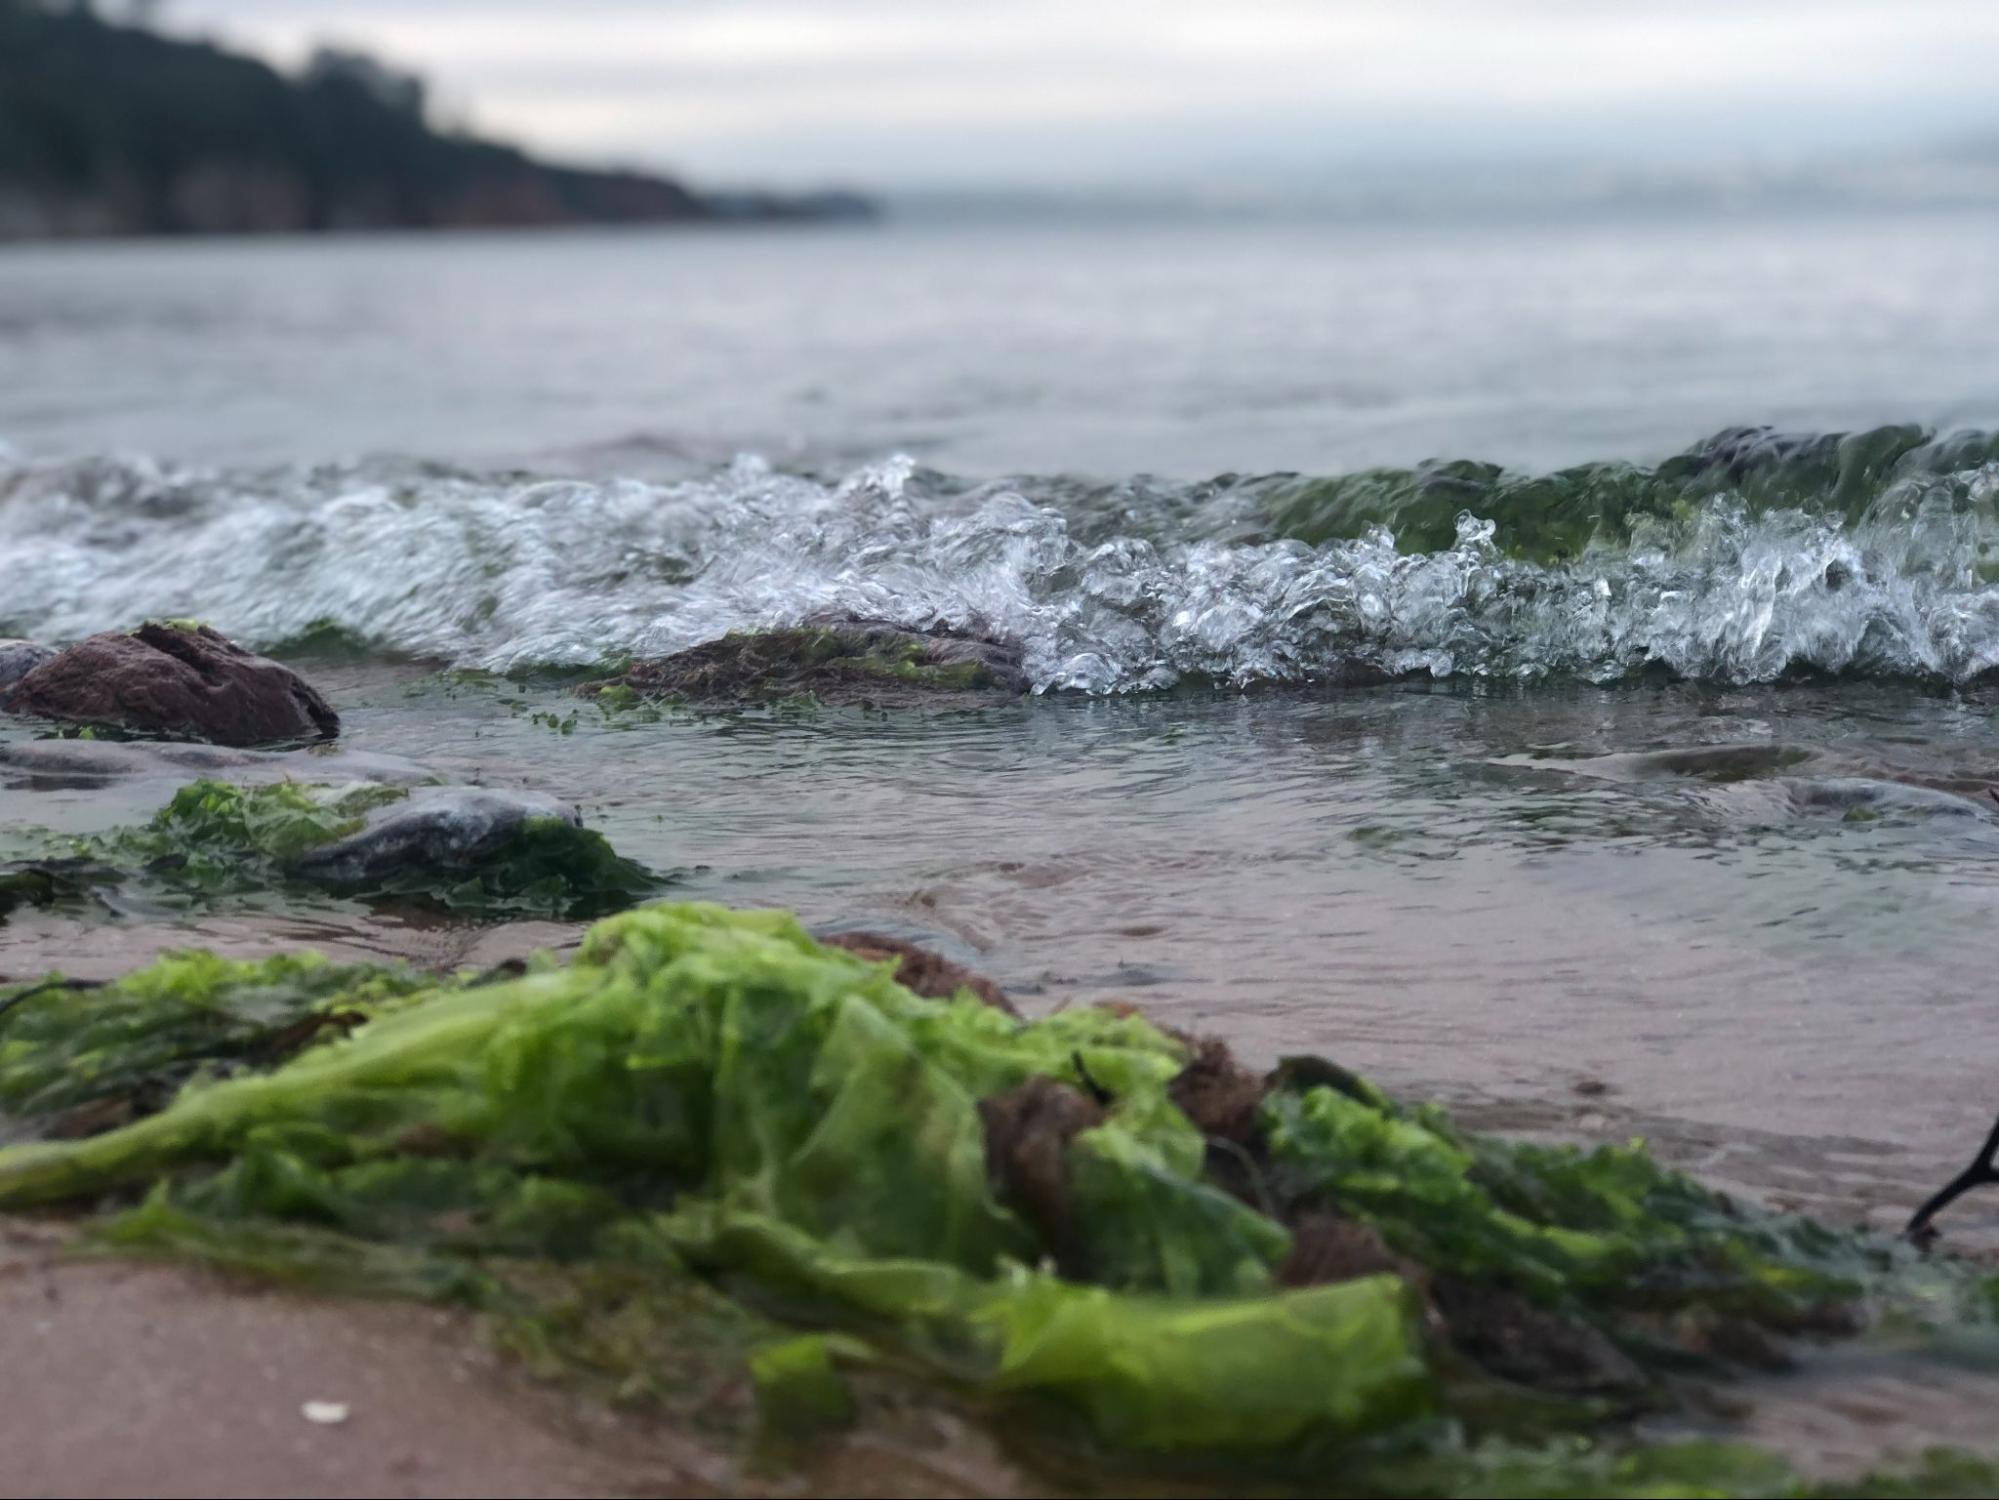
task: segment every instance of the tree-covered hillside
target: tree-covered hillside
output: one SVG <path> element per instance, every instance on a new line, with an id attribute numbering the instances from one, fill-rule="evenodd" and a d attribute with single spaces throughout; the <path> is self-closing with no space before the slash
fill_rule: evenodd
<path id="1" fill-rule="evenodd" d="M 86 5 L 52 0 L 0 0 L 0 238 L 88 234 L 257 232 L 864 214 L 868 205 L 847 195 L 707 198 L 674 181 L 636 173 L 592 171 L 543 164 L 510 146 L 437 131 L 424 117 L 422 84 L 356 54 L 322 50 L 297 77 L 220 48 L 106 20 Z"/>

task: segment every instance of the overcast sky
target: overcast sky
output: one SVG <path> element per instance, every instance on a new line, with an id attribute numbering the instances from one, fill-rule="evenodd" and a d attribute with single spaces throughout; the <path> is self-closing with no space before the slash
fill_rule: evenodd
<path id="1" fill-rule="evenodd" d="M 1787 162 L 1824 155 L 1899 151 L 1934 140 L 1999 133 L 1999 4 L 1984 0 L 999 0 L 166 0 L 168 20 L 292 62 L 320 40 L 361 46 L 427 75 L 446 115 L 571 158 L 678 168 L 703 181 L 844 182 L 873 186 L 1150 186 L 1329 174 L 1361 165 L 1560 158 L 1636 163 Z"/>

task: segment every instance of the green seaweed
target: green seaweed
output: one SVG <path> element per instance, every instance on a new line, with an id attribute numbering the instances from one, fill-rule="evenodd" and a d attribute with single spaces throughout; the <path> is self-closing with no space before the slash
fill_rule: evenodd
<path id="1" fill-rule="evenodd" d="M 600 708 L 608 712 L 630 711 L 638 708 L 643 701 L 640 694 L 627 683 L 612 681 L 594 689 L 594 696 Z"/>
<path id="2" fill-rule="evenodd" d="M 1405 1113 L 1389 1104 L 1324 1086 L 1272 1095 L 1264 1108 L 1272 1155 L 1289 1196 L 1324 1203 L 1376 1225 L 1393 1248 L 1435 1269 L 1513 1288 L 1540 1302 L 1606 1311 L 1620 1306 L 1657 1310 L 1696 1305 L 1780 1327 L 1796 1326 L 1861 1297 L 1866 1250 L 1856 1236 L 1837 1235 L 1800 1221 L 1740 1214 L 1727 1200 L 1658 1165 L 1640 1147 L 1602 1147 L 1590 1152 L 1471 1139 L 1434 1110 Z"/>
<path id="3" fill-rule="evenodd" d="M 238 963 L 193 951 L 168 955 L 116 984 L 83 986 L 57 981 L 0 988 L 0 1113 L 29 1121 L 47 1121 L 86 1105 L 158 1108 L 195 1075 L 277 1063 L 320 1038 L 352 1028 L 413 994 L 437 992 L 439 981 L 404 969 L 340 966 L 310 953 Z"/>
<path id="4" fill-rule="evenodd" d="M 1630 1148 L 1591 1152 L 1493 1142 L 1396 1103 L 1335 1065 L 1297 1060 L 1273 1076 L 1250 1157 L 1260 1191 L 1237 1198 L 1210 1171 L 1216 1147 L 1173 1102 L 1190 1045 L 1131 1014 L 1084 1008 L 1024 1023 L 971 999 L 921 1001 L 880 966 L 814 943 L 788 914 L 663 904 L 599 922 L 568 966 L 416 991 L 375 971 L 238 967 L 184 956 L 68 1006 L 38 995 L 16 1066 L 52 1080 L 66 1055 L 97 1059 L 81 1080 L 183 1072 L 187 1081 L 158 1112 L 83 1139 L 34 1141 L 0 1150 L 0 1210 L 147 1194 L 95 1231 L 108 1249 L 181 1256 L 325 1286 L 349 1276 L 406 1295 L 463 1299 L 505 1322 L 525 1356 L 642 1394 L 676 1317 L 719 1322 L 781 1427 L 839 1422 L 846 1367 L 879 1364 L 1036 1439 L 1036 1457 L 1230 1482 L 1252 1474 L 1343 1494 L 1813 1494 L 1768 1455 L 1725 1445 L 1643 1443 L 1601 1404 L 1523 1390 L 1451 1346 L 1425 1291 L 1429 1276 L 1461 1278 L 1593 1321 L 1665 1371 L 1676 1314 L 1742 1319 L 1776 1335 L 1820 1328 L 1826 1306 L 1858 1319 L 1901 1271 L 1875 1242 L 1736 1207 Z M 1060 1141 L 1067 1227 L 1021 1212 L 996 1178 L 981 1104 L 1033 1083 L 1090 1099 L 1088 1127 Z M 221 1075 L 241 1033 L 144 1020 L 168 993 L 245 1007 L 259 980 L 293 988 L 276 1016 L 365 1008 L 363 1024 L 327 1031 L 284 1063 Z M 1296 1210 L 1366 1220 L 1405 1261 L 1319 1285 L 1278 1284 Z M 1978 1492 L 1990 1470 L 1952 1458 L 1918 1472 L 1942 1492 Z M 769 1338 L 780 1324 L 837 1338 L 793 1345 Z M 1895 1476 L 1840 1493 L 1901 1493 Z"/>
<path id="5" fill-rule="evenodd" d="M 63 901 L 81 898 L 89 888 L 88 862 L 69 860 L 29 860 L 10 860 L 0 866 L 0 921 L 4 921 L 9 914 L 24 907 L 47 907 Z"/>
<path id="6" fill-rule="evenodd" d="M 1753 512 L 1794 507 L 1855 522 L 1883 500 L 1898 481 L 1947 485 L 1960 507 L 1986 503 L 1949 475 L 1974 470 L 1999 454 L 1999 433 L 1967 432 L 1944 437 L 1907 425 L 1799 438 L 1753 431 L 1725 432 L 1650 469 L 1625 463 L 1591 463 L 1550 474 L 1520 474 L 1486 462 L 1429 461 L 1408 469 L 1376 469 L 1340 476 L 1268 475 L 1236 482 L 1236 491 L 1259 522 L 1262 534 L 1315 544 L 1360 537 L 1379 525 L 1391 529 L 1399 549 L 1412 554 L 1452 547 L 1461 514 L 1494 521 L 1497 545 L 1508 554 L 1546 562 L 1579 556 L 1593 541 L 1622 542 L 1642 523 L 1678 523 L 1715 495 L 1733 496 Z"/>
<path id="7" fill-rule="evenodd" d="M 802 626 L 733 633 L 659 661 L 641 664 L 620 678 L 582 685 L 581 693 L 622 706 L 663 696 L 698 701 L 773 701 L 823 694 L 847 699 L 877 691 L 947 695 L 1016 690 L 982 661 L 940 662 L 932 659 L 922 638 L 898 630 L 857 627 Z"/>
<path id="8" fill-rule="evenodd" d="M 254 889 L 266 883 L 269 868 L 288 864 L 313 849 L 360 831 L 369 812 L 408 798 L 407 788 L 372 783 L 332 789 L 285 781 L 251 788 L 205 779 L 182 786 L 144 826 L 78 842 L 78 851 L 116 864 L 143 868 L 176 886 L 211 893 Z"/>
<path id="9" fill-rule="evenodd" d="M 180 902 L 254 896 L 274 888 L 310 886 L 365 900 L 401 899 L 471 915 L 595 916 L 622 909 L 657 892 L 662 881 L 644 867 L 617 854 L 601 835 L 554 817 L 527 818 L 507 843 L 470 866 L 413 864 L 386 875 L 344 885 L 303 871 L 298 862 L 312 851 L 361 831 L 369 813 L 408 798 L 408 788 L 369 783 L 332 787 L 283 782 L 252 787 L 202 779 L 181 788 L 145 825 L 51 843 L 61 859 L 20 861 L 0 872 L 0 916 L 13 904 L 44 904 L 110 883 Z"/>

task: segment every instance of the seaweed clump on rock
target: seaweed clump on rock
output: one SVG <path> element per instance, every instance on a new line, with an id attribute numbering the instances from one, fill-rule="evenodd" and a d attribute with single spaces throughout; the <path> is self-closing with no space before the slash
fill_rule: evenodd
<path id="1" fill-rule="evenodd" d="M 322 1024 L 286 1062 L 244 1055 L 243 1032 L 223 1030 L 231 1062 L 204 1071 L 178 1043 L 144 1042 L 190 1080 L 158 1111 L 77 1140 L 38 1140 L 0 1150 L 0 1210 L 145 1200 L 95 1224 L 98 1244 L 368 1290 L 465 1297 L 518 1312 L 520 1287 L 554 1278 L 570 1289 L 556 1332 L 530 1316 L 536 1350 L 612 1348 L 631 1317 L 631 1278 L 718 1295 L 800 1332 L 745 1364 L 776 1411 L 842 1412 L 844 1383 L 900 1375 L 926 1400 L 955 1400 L 1034 1440 L 1037 1463 L 1088 1462 L 1094 1476 L 1169 1469 L 1180 1483 L 1293 1482 L 1355 1494 L 1800 1494 L 1812 1491 L 1771 1456 L 1742 1446 L 1650 1441 L 1628 1418 L 1674 1407 L 1692 1373 L 1725 1369 L 1702 1331 L 1725 1319 L 1773 1341 L 1851 1333 L 1899 1265 L 1881 1243 L 1738 1207 L 1628 1149 L 1587 1152 L 1510 1144 L 1460 1132 L 1435 1111 L 1408 1110 L 1333 1064 L 1297 1061 L 1262 1078 L 1125 1010 L 1082 1008 L 1023 1023 L 966 993 L 927 1001 L 895 982 L 898 965 L 815 944 L 788 914 L 665 904 L 598 923 L 568 966 L 386 995 L 379 971 L 353 971 L 355 1023 Z M 23 1096 L 12 1077 L 56 1078 L 69 1057 L 93 1058 L 59 1102 L 73 1120 L 99 1075 L 130 1094 L 111 1016 L 222 1005 L 286 976 L 223 964 L 178 987 L 156 965 L 75 1007 L 73 1042 L 60 998 L 0 991 L 0 1110 Z M 310 996 L 273 1007 L 272 1024 L 346 1012 L 340 985 L 311 969 Z M 1984 1493 L 1992 1471 L 1969 1461 L 1923 1472 L 1938 1492 Z M 1933 1280 L 1908 1304 L 1936 1317 L 1987 1303 L 1974 1278 L 1948 1313 Z M 157 1019 L 134 1036 L 185 1036 Z"/>
<path id="2" fill-rule="evenodd" d="M 252 895 L 276 887 L 309 887 L 366 900 L 404 900 L 466 914 L 588 918 L 623 909 L 659 890 L 660 877 L 617 852 L 567 804 L 542 795 L 480 788 L 410 787 L 369 783 L 329 787 L 290 782 L 248 787 L 204 778 L 183 786 L 146 825 L 65 841 L 47 857 L 0 864 L 0 917 L 10 904 L 48 904 L 112 886 L 177 902 Z"/>
<path id="3" fill-rule="evenodd" d="M 235 747 L 302 743 L 332 739 L 340 732 L 338 716 L 318 691 L 288 667 L 245 650 L 205 625 L 177 621 L 145 623 L 132 632 L 106 632 L 41 657 L 24 643 L 7 643 L 6 661 L 32 664 L 0 687 L 0 709 L 62 723 L 139 735 L 184 738 Z"/>
<path id="4" fill-rule="evenodd" d="M 736 632 L 664 658 L 637 663 L 616 678 L 585 684 L 579 691 L 608 704 L 670 697 L 699 705 L 718 706 L 810 697 L 826 704 L 888 707 L 973 705 L 1019 698 L 1029 687 L 1020 645 L 985 633 L 942 626 L 919 630 L 871 620 L 839 620 L 754 632 Z"/>

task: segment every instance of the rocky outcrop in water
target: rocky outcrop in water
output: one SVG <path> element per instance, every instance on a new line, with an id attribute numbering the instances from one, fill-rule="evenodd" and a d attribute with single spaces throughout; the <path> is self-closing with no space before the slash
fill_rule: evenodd
<path id="1" fill-rule="evenodd" d="M 618 678 L 587 684 L 579 691 L 611 704 L 620 699 L 676 698 L 699 704 L 735 704 L 808 696 L 825 703 L 885 707 L 920 705 L 961 706 L 1003 701 L 1023 695 L 1030 687 L 1019 643 L 987 634 L 938 625 L 924 632 L 880 621 L 842 619 L 766 631 L 732 634 L 662 659 L 638 663 Z"/>
<path id="2" fill-rule="evenodd" d="M 291 669 L 241 648 L 206 626 L 150 622 L 130 633 L 108 632 L 87 639 L 40 662 L 0 692 L 0 708 L 64 723 L 131 733 L 200 740 L 236 747 L 332 739 L 340 731 L 337 714 L 320 694 Z"/>
<path id="3" fill-rule="evenodd" d="M 583 826 L 576 808 L 543 794 L 475 788 L 424 788 L 371 814 L 363 829 L 307 852 L 294 863 L 291 871 L 301 879 L 340 886 L 366 885 L 411 870 L 430 872 L 472 869 L 512 844 L 532 820 L 551 820 L 575 829 Z"/>
<path id="4" fill-rule="evenodd" d="M 203 778 L 181 787 L 147 823 L 83 837 L 30 836 L 28 857 L 0 862 L 0 919 L 10 907 L 96 901 L 126 911 L 215 906 L 281 889 L 428 908 L 471 916 L 593 917 L 624 909 L 658 892 L 663 877 L 620 855 L 567 804 L 539 794 L 460 787 L 410 788 L 366 782 L 327 786 L 287 780 L 254 787 Z"/>

